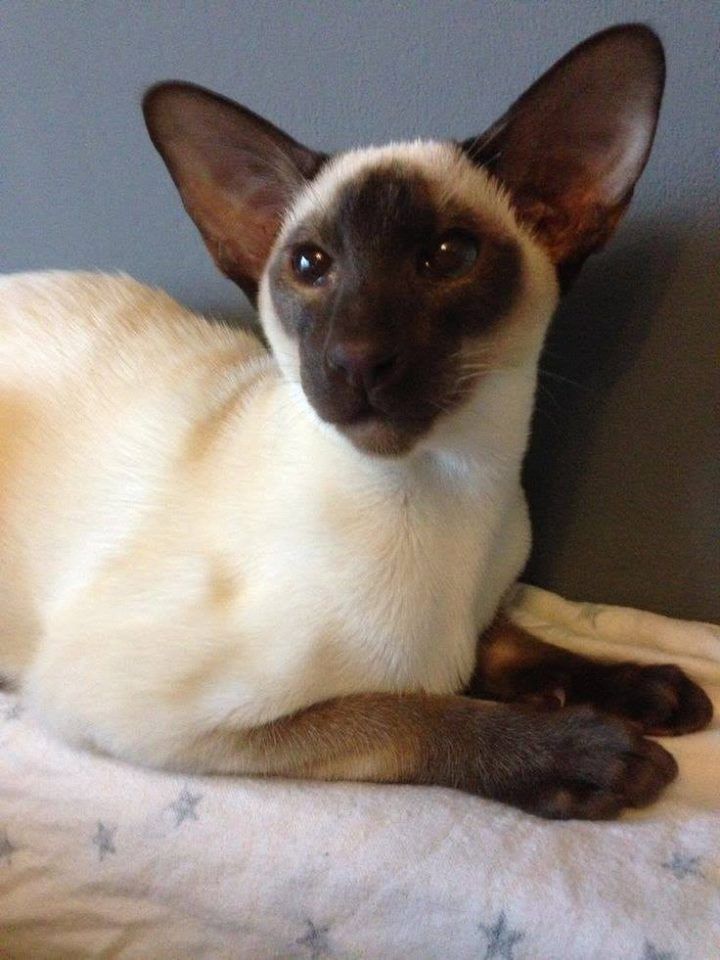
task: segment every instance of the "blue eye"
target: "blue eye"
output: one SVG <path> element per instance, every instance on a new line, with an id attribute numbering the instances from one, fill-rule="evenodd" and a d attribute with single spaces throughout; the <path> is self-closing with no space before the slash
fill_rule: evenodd
<path id="1" fill-rule="evenodd" d="M 441 236 L 433 246 L 423 251 L 420 256 L 418 266 L 419 272 L 433 279 L 448 279 L 460 276 L 468 271 L 476 261 L 478 254 L 478 244 L 474 237 L 464 231 L 458 230 L 451 230 Z"/>
<path id="2" fill-rule="evenodd" d="M 299 281 L 308 286 L 317 286 L 322 285 L 333 263 L 332 258 L 320 248 L 312 245 L 304 244 L 294 249 L 291 255 L 291 262 L 294 274 Z"/>

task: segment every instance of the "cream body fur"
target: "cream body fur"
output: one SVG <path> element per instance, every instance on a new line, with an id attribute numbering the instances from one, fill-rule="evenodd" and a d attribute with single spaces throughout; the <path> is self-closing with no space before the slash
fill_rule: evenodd
<path id="1" fill-rule="evenodd" d="M 215 263 L 258 304 L 271 355 L 251 336 L 213 325 L 129 278 L 61 272 L 0 278 L 0 675 L 19 685 L 39 716 L 68 740 L 136 761 L 183 770 L 435 784 L 462 789 L 547 817 L 603 818 L 652 802 L 679 772 L 671 754 L 642 735 L 702 730 L 713 716 L 708 696 L 675 666 L 598 663 L 538 641 L 502 617 L 502 600 L 527 558 L 530 534 L 520 479 L 543 340 L 553 308 L 588 256 L 606 244 L 629 202 L 652 145 L 664 80 L 663 46 L 648 28 L 628 24 L 592 36 L 555 64 L 484 133 L 461 143 L 415 142 L 330 156 L 304 146 L 254 112 L 212 91 L 176 80 L 156 84 L 142 99 L 147 129 Z M 562 710 L 533 709 L 526 701 L 565 704 Z"/>
<path id="2" fill-rule="evenodd" d="M 497 368 L 480 377 L 467 403 L 444 417 L 406 457 L 386 458 L 363 454 L 316 416 L 297 381 L 294 354 L 275 317 L 264 277 L 259 310 L 278 363 L 251 336 L 207 323 L 162 294 L 123 277 L 62 273 L 14 275 L 0 280 L 0 672 L 20 684 L 40 715 L 66 738 L 148 764 L 234 770 L 255 769 L 240 745 L 209 757 L 196 746 L 208 732 L 252 728 L 321 700 L 367 691 L 459 691 L 472 673 L 477 639 L 525 562 L 531 538 L 519 478 L 532 408 L 538 352 L 558 293 L 550 260 L 515 220 L 505 199 L 484 174 L 448 145 L 417 144 L 351 153 L 330 164 L 289 214 L 286 231 L 309 203 L 329 200 L 338 186 L 366 166 L 401 162 L 442 180 L 466 200 L 481 200 L 486 212 L 516 239 L 522 252 L 522 291 L 503 327 L 512 332 Z"/>

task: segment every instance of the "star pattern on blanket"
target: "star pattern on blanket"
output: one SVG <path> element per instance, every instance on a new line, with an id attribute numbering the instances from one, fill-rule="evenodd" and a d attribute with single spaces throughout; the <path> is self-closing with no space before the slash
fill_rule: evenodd
<path id="1" fill-rule="evenodd" d="M 98 820 L 96 833 L 92 836 L 92 843 L 98 847 L 98 852 L 99 860 L 102 862 L 108 854 L 116 854 L 116 849 L 114 843 L 114 836 L 118 827 L 110 827 Z"/>
<path id="2" fill-rule="evenodd" d="M 646 940 L 643 954 L 641 960 L 677 960 L 677 956 L 674 952 L 662 951 L 658 950 L 651 942 Z"/>
<path id="3" fill-rule="evenodd" d="M 704 875 L 699 868 L 699 864 L 701 860 L 700 856 L 691 856 L 676 850 L 668 861 L 662 863 L 662 867 L 668 870 L 678 879 L 682 880 L 690 876 L 703 879 Z"/>
<path id="4" fill-rule="evenodd" d="M 10 866 L 12 862 L 12 854 L 18 850 L 18 847 L 11 842 L 6 829 L 0 830 L 0 861 L 4 861 Z"/>
<path id="5" fill-rule="evenodd" d="M 501 911 L 495 923 L 488 927 L 480 922 L 479 927 L 487 938 L 486 951 L 482 960 L 492 960 L 492 958 L 499 958 L 499 960 L 514 960 L 513 951 L 515 945 L 525 937 L 522 932 L 513 930 L 508 926 L 505 912 Z"/>
<path id="6" fill-rule="evenodd" d="M 605 606 L 593 603 L 584 603 L 580 605 L 579 613 L 581 617 L 589 622 L 593 629 L 597 629 L 597 618 L 608 609 Z"/>
<path id="7" fill-rule="evenodd" d="M 180 793 L 177 799 L 169 805 L 169 809 L 175 814 L 175 826 L 178 827 L 186 820 L 193 820 L 197 821 L 199 818 L 196 808 L 204 794 L 192 794 L 186 786 Z"/>
<path id="8" fill-rule="evenodd" d="M 23 711 L 22 705 L 18 700 L 4 711 L 4 719 L 7 721 L 17 720 L 21 715 Z"/>
<path id="9" fill-rule="evenodd" d="M 295 941 L 297 945 L 307 948 L 309 952 L 307 956 L 313 960 L 320 960 L 324 957 L 330 956 L 330 949 L 327 936 L 329 926 L 320 927 L 316 926 L 311 919 L 306 919 L 305 923 L 308 929 L 304 936 Z"/>

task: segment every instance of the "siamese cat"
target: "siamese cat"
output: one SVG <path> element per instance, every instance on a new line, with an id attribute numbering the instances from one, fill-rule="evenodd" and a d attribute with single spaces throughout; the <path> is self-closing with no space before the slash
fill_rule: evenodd
<path id="1" fill-rule="evenodd" d="M 713 710 L 706 695 L 676 667 L 601 663 L 553 648 L 520 631 L 502 613 L 503 598 L 524 567 L 531 539 L 521 478 L 542 343 L 559 296 L 588 256 L 606 243 L 627 206 L 653 142 L 664 79 L 664 52 L 656 35 L 641 25 L 609 28 L 575 48 L 530 88 L 488 132 L 466 141 L 418 141 L 328 155 L 310 150 L 242 106 L 190 83 L 161 82 L 143 100 L 147 128 L 215 262 L 256 303 L 271 353 L 249 334 L 207 323 L 163 294 L 121 276 L 53 272 L 10 276 L 0 280 L 0 669 L 47 725 L 71 742 L 143 764 L 186 771 L 446 785 L 479 794 L 549 818 L 606 818 L 653 801 L 678 772 L 672 756 L 643 734 L 680 734 L 706 726 Z M 550 697 L 566 705 L 549 711 L 532 702 Z M 477 699 L 464 695 L 473 676 Z"/>

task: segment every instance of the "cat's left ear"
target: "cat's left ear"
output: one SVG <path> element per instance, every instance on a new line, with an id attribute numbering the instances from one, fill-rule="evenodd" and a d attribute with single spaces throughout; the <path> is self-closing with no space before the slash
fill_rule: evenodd
<path id="1" fill-rule="evenodd" d="M 518 218 L 530 227 L 555 264 L 562 284 L 567 285 L 587 257 L 606 243 L 629 203 L 636 183 L 648 159 L 657 123 L 665 76 L 663 48 L 655 32 L 640 24 L 627 24 L 605 30 L 575 47 L 536 82 L 485 134 L 460 144 L 472 160 L 492 172 L 507 189 Z"/>
<path id="2" fill-rule="evenodd" d="M 152 140 L 166 164 L 188 212 L 198 227 L 215 262 L 254 301 L 259 280 L 285 214 L 297 192 L 317 173 L 326 156 L 305 147 L 264 119 L 237 103 L 196 85 L 170 80 L 152 87 L 143 100 L 144 117 Z"/>

